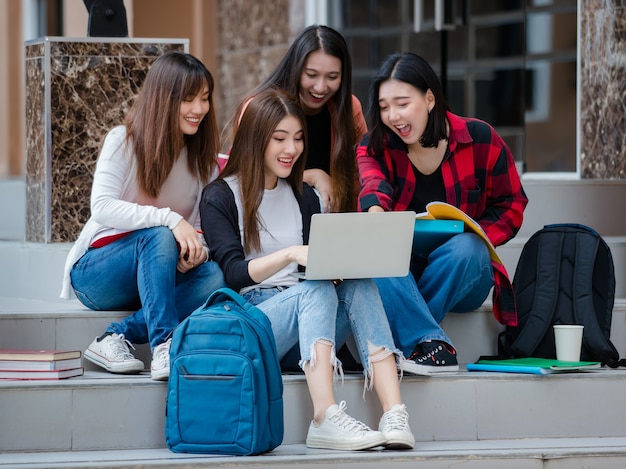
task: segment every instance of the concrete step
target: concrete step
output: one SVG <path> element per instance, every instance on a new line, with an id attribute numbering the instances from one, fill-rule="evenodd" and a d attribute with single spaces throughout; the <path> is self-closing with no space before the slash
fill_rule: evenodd
<path id="1" fill-rule="evenodd" d="M 65 243 L 45 244 L 39 243 L 28 243 L 20 241 L 0 241 L 0 297 L 12 297 L 45 300 L 55 300 L 59 298 L 63 276 L 63 269 L 67 254 L 71 248 L 71 244 Z M 626 236 L 605 236 L 604 238 L 611 250 L 615 267 L 615 277 L 616 281 L 615 292 L 617 298 L 626 298 Z M 528 237 L 518 236 L 506 244 L 496 248 L 512 280 L 517 266 L 517 262 Z"/>
<path id="2" fill-rule="evenodd" d="M 251 457 L 226 457 L 172 453 L 166 449 L 125 450 L 29 453 L 10 453 L 0 454 L 0 465 L 5 469 L 105 468 L 130 469 L 183 468 L 187 469 L 214 468 L 266 468 L 297 469 L 329 468 L 336 469 L 348 468 L 371 469 L 377 468 L 394 469 L 446 469 L 459 466 L 466 469 L 570 469 L 574 467 L 593 469 L 623 469 L 626 465 L 626 439 L 611 437 L 597 438 L 583 438 L 463 441 L 439 441 L 419 442 L 413 451 L 399 451 L 375 450 L 359 452 L 336 452 L 309 449 L 302 445 L 282 445 L 270 453 Z"/>
<path id="3" fill-rule="evenodd" d="M 610 249 L 614 264 L 616 284 L 615 293 L 617 298 L 622 298 L 626 297 L 626 236 L 603 236 L 603 237 Z M 513 280 L 519 258 L 525 243 L 527 242 L 530 236 L 522 236 L 518 236 L 504 245 L 498 247 L 497 251 L 509 274 L 511 280 Z"/>
<path id="4" fill-rule="evenodd" d="M 91 311 L 76 300 L 67 301 L 58 299 L 53 301 L 31 300 L 9 297 L 0 297 L 0 348 L 40 348 L 84 350 L 95 337 L 103 333 L 108 325 L 125 317 L 130 313 L 123 311 Z M 486 302 L 482 307 L 473 312 L 463 314 L 449 313 L 441 323 L 457 349 L 459 362 L 463 364 L 472 362 L 482 355 L 493 355 L 497 353 L 497 337 L 503 328 L 493 317 L 490 302 Z M 622 357 L 626 357 L 626 299 L 618 299 L 614 306 L 611 330 L 611 339 Z M 151 356 L 149 347 L 144 344 L 136 346 L 136 356 L 149 366 Z M 85 360 L 85 369 L 90 370 L 98 370 L 96 366 Z"/>
<path id="5" fill-rule="evenodd" d="M 578 438 L 626 438 L 626 410 L 622 404 L 626 389 L 626 369 L 602 369 L 597 371 L 554 375 L 532 375 L 468 372 L 433 377 L 403 376 L 401 390 L 410 415 L 410 423 L 418 443 L 416 449 L 422 448 L 424 443 L 436 441 L 483 441 Z M 87 372 L 85 376 L 57 381 L 36 382 L 0 381 L 0 419 L 3 428 L 0 437 L 0 453 L 63 452 L 130 450 L 165 448 L 164 430 L 167 383 L 152 381 L 147 373 L 139 376 L 113 376 L 104 372 Z M 283 376 L 284 387 L 285 431 L 283 445 L 303 445 L 312 411 L 303 374 Z M 336 398 L 347 402 L 349 413 L 373 427 L 377 426 L 381 411 L 374 393 L 367 393 L 365 403 L 362 399 L 364 381 L 360 375 L 347 375 L 343 384 L 336 384 Z"/>
<path id="6" fill-rule="evenodd" d="M 0 240 L 11 240 L 24 241 L 26 230 L 26 195 L 25 178 L 7 178 L 5 179 L 0 179 L 0 218 L 3 222 L 0 225 Z"/>
<path id="7" fill-rule="evenodd" d="M 531 173 L 523 174 L 522 183 L 529 199 L 519 236 L 527 237 L 546 224 L 564 222 L 581 223 L 592 227 L 605 236 L 619 236 L 626 235 L 626 217 L 615 216 L 613 208 L 616 201 L 623 200 L 626 196 L 626 180 L 558 179 L 549 174 L 547 178 Z M 25 240 L 26 187 L 24 178 L 0 179 L 0 218 L 4 222 L 0 227 L 0 239 L 21 241 Z"/>
<path id="8" fill-rule="evenodd" d="M 547 224 L 558 223 L 580 223 L 591 227 L 604 236 L 626 236 L 626 217 L 616 214 L 615 208 L 619 200 L 626 198 L 626 180 L 606 180 L 582 179 L 556 180 L 551 174 L 546 178 L 530 173 L 523 176 L 522 184 L 528 197 L 529 201 L 524 213 L 524 221 L 517 236 L 528 237 Z"/>
<path id="9" fill-rule="evenodd" d="M 0 241 L 0 297 L 11 297 L 54 301 L 58 299 L 61 291 L 64 265 L 67 254 L 71 248 L 71 244 L 65 243 L 46 244 L 40 243 L 28 243 L 21 241 Z"/>
<path id="10" fill-rule="evenodd" d="M 29 243 L 18 241 L 0 241 L 0 297 L 11 297 L 46 300 L 54 300 L 58 299 L 61 289 L 65 259 L 71 247 L 68 243 L 43 244 L 39 243 Z M 626 298 L 626 236 L 605 236 L 604 238 L 610 248 L 614 262 L 616 282 L 616 297 Z M 508 272 L 511 279 L 513 279 L 519 257 L 528 237 L 518 236 L 506 244 L 496 248 Z"/>
<path id="11" fill-rule="evenodd" d="M 512 279 L 521 250 L 529 237 L 546 224 L 566 222 L 584 224 L 592 227 L 605 237 L 613 253 L 616 275 L 616 297 L 626 297 L 626 217 L 617 217 L 612 209 L 616 200 L 623 200 L 626 195 L 626 180 L 605 181 L 591 180 L 533 180 L 530 175 L 525 175 L 524 186 L 529 198 L 523 225 L 515 238 L 505 245 L 498 247 L 498 251 Z M 61 287 L 64 261 L 72 243 L 60 243 L 42 244 L 25 242 L 25 187 L 23 178 L 0 180 L 0 219 L 6 221 L 0 228 L 0 297 L 5 296 L 50 300 L 58 298 Z"/>
<path id="12" fill-rule="evenodd" d="M 469 372 L 434 377 L 404 376 L 400 386 L 411 415 L 411 424 L 418 441 L 473 441 L 524 438 L 569 438 L 626 437 L 626 410 L 620 404 L 626 391 L 626 369 L 605 369 L 595 372 L 550 376 L 517 375 Z M 34 382 L 22 381 L 0 381 L 0 422 L 4 423 L 0 437 L 0 452 L 67 451 L 89 451 L 158 448 L 164 448 L 164 410 L 167 384 L 150 380 L 148 372 L 138 376 L 110 375 L 85 361 L 86 376 L 59 381 Z M 112 321 L 119 320 L 128 313 L 122 311 L 93 312 L 76 301 L 45 301 L 0 298 L 0 347 L 82 349 Z M 489 306 L 485 304 L 480 310 L 467 314 L 449 314 L 443 325 L 459 349 L 459 360 L 463 364 L 474 361 L 478 356 L 495 353 L 495 339 L 501 327 L 493 319 Z M 301 374 L 284 375 L 284 395 L 286 422 L 285 445 L 302 445 L 312 410 L 305 382 Z M 347 401 L 351 415 L 375 426 L 380 416 L 380 408 L 374 393 L 367 393 L 366 402 L 362 400 L 363 380 L 360 374 L 348 374 L 344 383 L 336 385 L 337 399 Z M 623 357 L 626 334 L 626 301 L 621 300 L 616 306 L 613 322 L 613 339 Z M 150 358 L 148 347 L 138 347 L 137 355 L 148 365 Z"/>
<path id="13" fill-rule="evenodd" d="M 446 468 L 458 463 L 470 468 L 549 468 L 582 467 L 622 468 L 626 462 L 626 412 L 621 404 L 626 387 L 626 370 L 610 370 L 554 376 L 536 376 L 462 372 L 456 375 L 430 377 L 404 376 L 401 387 L 418 443 L 414 451 L 402 452 L 373 451 L 350 453 L 307 450 L 303 444 L 312 408 L 302 375 L 284 376 L 286 428 L 284 444 L 269 455 L 250 458 L 227 458 L 172 454 L 164 446 L 164 409 L 167 384 L 151 381 L 147 374 L 132 377 L 116 376 L 97 371 L 93 365 L 86 363 L 86 376 L 44 383 L 0 381 L 0 467 L 277 467 L 351 467 Z M 42 245 L 23 242 L 23 226 L 16 215 L 22 215 L 19 196 L 13 204 L 0 186 L 0 212 L 2 219 L 17 222 L 0 230 L 0 278 L 0 347 L 41 348 L 66 348 L 83 350 L 110 323 L 128 315 L 123 311 L 93 312 L 74 301 L 58 300 L 64 260 L 71 244 Z M 525 223 L 517 238 L 498 249 L 512 277 L 524 241 L 545 223 L 576 222 L 591 225 L 607 237 L 615 259 L 618 297 L 626 299 L 626 222 L 603 209 L 622 199 L 626 182 L 606 183 L 576 181 L 560 183 L 524 183 L 531 200 Z M 501 327 L 494 321 L 489 303 L 471 314 L 449 314 L 442 324 L 459 350 L 459 361 L 464 364 L 496 351 L 496 338 Z M 347 375 L 344 385 L 337 384 L 337 398 L 347 400 L 351 414 L 375 427 L 381 412 L 374 393 L 368 393 L 366 402 L 362 401 L 363 381 L 359 375 Z M 622 356 L 626 356 L 626 300 L 617 300 L 614 312 L 611 337 Z M 137 354 L 147 365 L 151 357 L 147 346 L 138 346 Z"/>
<path id="14" fill-rule="evenodd" d="M 92 311 L 85 307 L 77 300 L 66 300 L 58 299 L 50 300 L 28 299 L 9 297 L 0 297 L 0 348 L 54 349 L 73 350 L 84 350 L 96 336 L 102 335 L 110 323 L 120 321 L 131 313 L 124 311 Z M 145 344 L 139 344 L 133 353 L 149 367 L 151 356 L 149 346 Z M 100 368 L 83 359 L 85 370 L 99 370 Z"/>

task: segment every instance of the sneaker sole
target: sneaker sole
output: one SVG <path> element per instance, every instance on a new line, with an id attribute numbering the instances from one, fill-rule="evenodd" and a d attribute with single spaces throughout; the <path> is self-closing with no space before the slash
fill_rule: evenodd
<path id="1" fill-rule="evenodd" d="M 401 362 L 400 366 L 401 370 L 410 373 L 418 375 L 427 376 L 432 376 L 432 375 L 449 373 L 451 374 L 455 373 L 459 371 L 459 365 L 439 366 L 432 366 L 420 365 L 412 361 L 405 360 Z"/>
<path id="2" fill-rule="evenodd" d="M 306 439 L 306 446 L 310 448 L 321 449 L 352 451 L 371 449 L 380 446 L 385 446 L 387 439 L 382 433 L 378 438 L 370 438 L 369 441 L 361 439 L 353 442 L 342 442 L 334 438 L 311 437 Z"/>
<path id="3" fill-rule="evenodd" d="M 408 449 L 413 449 L 415 444 L 415 440 L 412 436 L 408 436 L 403 432 L 394 431 L 396 432 L 390 432 L 385 435 L 387 439 L 387 443 L 385 445 L 385 449 L 395 450 Z"/>
<path id="4" fill-rule="evenodd" d="M 414 443 L 413 443 L 406 441 L 403 441 L 399 442 L 389 442 L 385 445 L 385 449 L 390 450 L 410 450 L 414 448 Z"/>
<path id="5" fill-rule="evenodd" d="M 151 379 L 155 381 L 168 381 L 170 373 L 169 369 L 166 370 L 152 371 L 151 372 Z"/>
<path id="6" fill-rule="evenodd" d="M 96 365 L 101 367 L 108 371 L 108 372 L 120 374 L 136 374 L 144 371 L 145 367 L 142 363 L 139 369 L 139 363 L 116 364 L 108 361 L 88 349 L 83 354 L 84 358 Z"/>

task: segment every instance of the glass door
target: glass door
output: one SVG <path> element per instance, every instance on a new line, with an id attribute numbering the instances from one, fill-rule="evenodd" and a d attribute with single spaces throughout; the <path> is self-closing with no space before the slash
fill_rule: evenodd
<path id="1" fill-rule="evenodd" d="M 480 118 L 492 124 L 510 147 L 521 171 L 538 172 L 576 172 L 576 0 L 335 0 L 328 3 L 329 23 L 345 35 L 353 57 L 353 85 L 355 93 L 366 107 L 370 81 L 383 61 L 389 54 L 400 51 L 412 51 L 426 58 L 438 73 L 452 111 L 461 115 Z"/>

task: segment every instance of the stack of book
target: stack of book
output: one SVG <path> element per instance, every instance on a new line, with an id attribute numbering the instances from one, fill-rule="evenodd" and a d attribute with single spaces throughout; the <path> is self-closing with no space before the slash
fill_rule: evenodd
<path id="1" fill-rule="evenodd" d="M 55 380 L 84 375 L 84 370 L 81 363 L 81 351 L 49 350 L 11 349 L 0 349 L 0 379 L 23 380 Z"/>

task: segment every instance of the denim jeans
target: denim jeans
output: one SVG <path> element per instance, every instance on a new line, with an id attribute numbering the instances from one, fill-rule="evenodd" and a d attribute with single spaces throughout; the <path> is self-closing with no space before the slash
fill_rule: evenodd
<path id="1" fill-rule="evenodd" d="M 493 285 L 493 273 L 487 247 L 477 235 L 470 233 L 463 233 L 453 237 L 429 255 L 426 266 L 421 274 L 411 272 L 405 277 L 375 279 L 387 314 L 395 342 L 406 357 L 410 355 L 417 344 L 429 340 L 440 340 L 453 345 L 451 341 L 439 324 L 450 311 L 462 313 L 473 311 L 483 304 Z"/>
<path id="2" fill-rule="evenodd" d="M 76 262 L 71 271 L 72 286 L 78 298 L 84 305 L 93 310 L 137 310 L 121 322 L 109 324 L 107 331 L 122 334 L 132 343 L 140 344 L 150 342 L 151 349 L 166 341 L 175 327 L 203 303 L 212 292 L 225 285 L 223 275 L 217 263 L 210 261 L 200 265 L 185 273 L 177 272 L 178 250 L 172 231 L 166 227 L 160 226 L 135 231 L 101 248 L 91 248 Z"/>
<path id="3" fill-rule="evenodd" d="M 336 287 L 332 282 L 307 280 L 288 288 L 269 288 L 252 290 L 243 295 L 246 299 L 264 312 L 270 320 L 276 342 L 279 358 L 283 358 L 295 345 L 299 343 L 300 355 L 300 366 L 308 362 L 315 365 L 314 344 L 320 341 L 325 341 L 336 347 L 342 345 L 350 334 L 354 335 L 358 351 L 366 376 L 371 375 L 370 351 L 383 348 L 387 351 L 386 356 L 392 353 L 399 355 L 399 350 L 395 347 L 392 336 L 378 291 L 372 280 L 345 280 Z"/>

